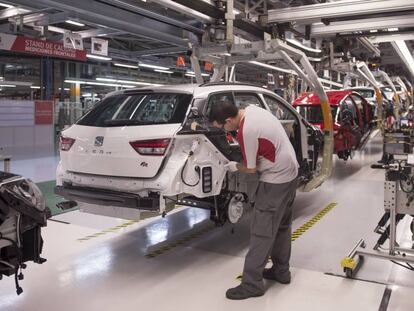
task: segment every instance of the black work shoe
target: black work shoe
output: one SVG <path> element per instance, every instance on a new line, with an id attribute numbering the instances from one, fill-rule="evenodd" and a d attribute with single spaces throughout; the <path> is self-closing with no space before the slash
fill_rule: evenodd
<path id="1" fill-rule="evenodd" d="M 263 277 L 264 279 L 273 280 L 282 284 L 289 284 L 291 281 L 291 275 L 289 271 L 287 272 L 283 275 L 276 275 L 272 269 L 270 268 L 268 269 L 264 269 L 263 273 Z"/>
<path id="2" fill-rule="evenodd" d="M 237 300 L 241 300 L 253 297 L 258 297 L 263 295 L 264 294 L 263 292 L 257 293 L 251 292 L 241 285 L 238 286 L 234 288 L 231 288 L 226 291 L 226 296 L 228 299 Z"/>

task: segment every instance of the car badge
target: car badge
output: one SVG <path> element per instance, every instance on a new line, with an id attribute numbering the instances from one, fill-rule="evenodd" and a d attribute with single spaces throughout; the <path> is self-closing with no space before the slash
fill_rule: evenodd
<path id="1" fill-rule="evenodd" d="M 97 136 L 96 138 L 95 136 L 95 141 L 94 146 L 99 147 L 101 147 L 102 146 L 104 141 L 104 137 L 102 136 Z"/>

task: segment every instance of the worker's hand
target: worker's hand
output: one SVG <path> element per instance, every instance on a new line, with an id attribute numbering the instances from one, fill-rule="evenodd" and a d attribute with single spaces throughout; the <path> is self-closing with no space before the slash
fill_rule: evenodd
<path id="1" fill-rule="evenodd" d="M 238 167 L 237 166 L 238 162 L 232 161 L 231 161 L 224 165 L 224 167 L 225 169 L 231 171 L 229 172 L 234 172 L 238 171 Z"/>

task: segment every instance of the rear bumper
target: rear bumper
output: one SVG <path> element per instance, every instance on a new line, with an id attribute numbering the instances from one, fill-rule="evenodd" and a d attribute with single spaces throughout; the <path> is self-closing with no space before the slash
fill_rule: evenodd
<path id="1" fill-rule="evenodd" d="M 63 197 L 67 200 L 97 205 L 122 207 L 138 209 L 140 210 L 155 211 L 159 209 L 159 195 L 154 194 L 147 197 L 142 197 L 136 194 L 109 190 L 66 185 L 55 187 L 55 194 Z"/>

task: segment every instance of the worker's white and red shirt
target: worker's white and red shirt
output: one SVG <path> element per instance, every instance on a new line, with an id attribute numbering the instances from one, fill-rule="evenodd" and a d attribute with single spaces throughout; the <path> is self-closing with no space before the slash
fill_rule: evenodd
<path id="1" fill-rule="evenodd" d="M 238 140 L 243 156 L 244 164 L 248 169 L 256 168 L 260 175 L 260 180 L 264 182 L 277 184 L 289 182 L 296 178 L 298 174 L 298 167 L 299 167 L 293 147 L 280 121 L 268 111 L 259 107 L 250 104 L 245 110 L 244 117 L 240 123 L 237 135 Z"/>

